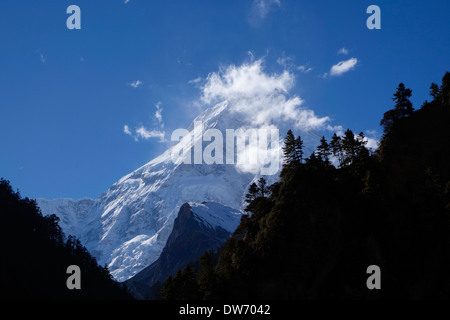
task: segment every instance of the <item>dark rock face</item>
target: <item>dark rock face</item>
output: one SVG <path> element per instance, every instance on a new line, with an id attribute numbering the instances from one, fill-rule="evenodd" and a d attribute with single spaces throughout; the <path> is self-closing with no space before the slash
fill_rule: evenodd
<path id="1" fill-rule="evenodd" d="M 159 283 L 162 283 L 170 275 L 174 275 L 177 270 L 181 270 L 189 263 L 193 263 L 206 251 L 214 251 L 219 249 L 226 241 L 230 237 L 230 233 L 221 227 L 212 228 L 202 223 L 197 219 L 190 205 L 186 203 L 180 209 L 177 217 L 174 223 L 174 227 L 162 252 L 160 257 L 152 264 L 143 270 L 132 278 L 125 282 L 130 292 L 138 299 L 150 299 L 155 293 L 153 287 Z"/>

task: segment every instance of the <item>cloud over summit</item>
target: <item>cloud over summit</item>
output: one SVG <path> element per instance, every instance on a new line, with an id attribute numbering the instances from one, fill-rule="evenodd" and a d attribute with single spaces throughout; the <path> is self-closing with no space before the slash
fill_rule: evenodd
<path id="1" fill-rule="evenodd" d="M 323 128 L 330 119 L 329 117 L 318 117 L 313 110 L 302 108 L 303 101 L 299 96 L 289 94 L 295 83 L 295 74 L 285 70 L 278 74 L 270 74 L 265 71 L 263 65 L 263 60 L 259 59 L 239 66 L 231 65 L 208 75 L 206 82 L 202 88 L 201 102 L 208 104 L 213 104 L 228 101 L 232 112 L 239 112 L 253 127 L 268 126 L 274 123 L 280 123 L 289 122 L 293 127 L 304 129 L 310 128 L 315 129 Z"/>

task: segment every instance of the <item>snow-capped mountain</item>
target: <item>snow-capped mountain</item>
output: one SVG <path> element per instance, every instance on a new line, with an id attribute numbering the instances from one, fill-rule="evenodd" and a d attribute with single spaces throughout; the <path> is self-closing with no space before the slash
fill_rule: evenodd
<path id="1" fill-rule="evenodd" d="M 262 72 L 260 62 L 252 65 L 244 65 L 238 73 L 233 70 L 226 71 L 231 75 L 211 75 L 203 90 L 205 103 L 211 105 L 194 120 L 181 139 L 161 155 L 118 181 L 88 207 L 76 202 L 70 202 L 72 208 L 79 206 L 82 210 L 64 209 L 57 200 L 47 202 L 43 200 L 38 201 L 44 214 L 57 214 L 63 222 L 63 229 L 67 234 L 74 233 L 97 259 L 100 264 L 107 264 L 112 275 L 117 281 L 125 281 L 157 260 L 161 253 L 172 230 L 173 224 L 180 208 L 185 203 L 213 202 L 238 210 L 242 209 L 244 196 L 251 182 L 259 177 L 262 168 L 277 161 L 280 169 L 282 140 L 288 129 L 294 129 L 296 134 L 300 134 L 305 143 L 305 155 L 313 151 L 321 136 L 313 130 L 323 128 L 328 118 L 318 119 L 311 110 L 299 108 L 302 102 L 298 97 L 287 99 L 285 94 L 293 82 L 291 75 L 285 73 L 269 77 Z M 261 152 L 265 160 L 256 164 L 246 160 L 239 161 L 238 139 L 228 137 L 229 130 L 274 129 L 280 130 L 275 142 L 269 135 L 267 140 L 249 138 L 249 146 L 245 154 L 250 157 Z M 196 165 L 203 152 L 216 160 L 219 152 L 223 150 L 222 165 L 202 160 Z M 205 211 L 201 218 L 213 225 L 226 226 L 230 221 L 209 217 Z M 278 173 L 266 177 L 269 183 L 277 179 Z M 203 135 L 208 131 L 214 135 Z M 197 210 L 202 213 L 202 206 Z"/>
<path id="2" fill-rule="evenodd" d="M 75 234 L 101 264 L 107 264 L 113 277 L 119 281 L 125 281 L 155 261 L 159 256 L 172 229 L 174 220 L 182 204 L 189 202 L 215 202 L 238 210 L 242 207 L 244 195 L 249 185 L 258 175 L 253 172 L 247 172 L 235 165 L 227 164 L 184 164 L 182 155 L 173 162 L 173 154 L 180 154 L 183 149 L 187 150 L 192 147 L 186 146 L 188 142 L 181 140 L 157 158 L 121 179 L 112 186 L 93 203 L 89 203 L 89 210 L 76 210 L 77 207 L 88 209 L 79 202 L 66 201 L 72 209 L 66 209 L 60 200 L 51 201 L 39 200 L 38 202 L 44 214 L 57 214 L 63 222 L 63 230 L 68 234 Z M 224 132 L 229 128 L 243 128 L 245 124 L 238 114 L 229 112 L 227 103 L 221 103 L 205 111 L 194 120 L 203 124 L 203 130 L 214 128 Z M 317 140 L 316 135 L 311 135 L 310 140 Z M 269 180 L 276 179 L 277 175 L 272 175 Z M 191 132 L 196 129 L 191 125 Z M 207 144 L 203 143 L 202 151 Z M 225 224 L 228 222 L 213 221 Z"/>
<path id="3" fill-rule="evenodd" d="M 254 176 L 254 174 L 239 172 L 234 165 L 198 165 L 172 161 L 172 152 L 174 148 L 182 148 L 184 142 L 180 142 L 152 161 L 121 179 L 95 201 L 88 214 L 61 210 L 55 205 L 41 206 L 45 203 L 42 199 L 39 203 L 44 214 L 56 213 L 63 221 L 77 221 L 74 225 L 67 225 L 63 228 L 66 233 L 74 233 L 102 265 L 106 263 L 115 279 L 123 282 L 158 259 L 172 229 L 174 220 L 182 204 L 189 202 L 202 202 L 207 201 L 216 202 L 236 209 L 240 209 L 244 193 Z M 225 106 L 219 105 L 201 115 L 196 120 L 201 121 L 207 127 L 218 127 L 221 118 L 227 119 L 223 114 L 226 110 Z M 83 217 L 81 221 L 73 217 Z M 221 122 L 225 125 L 231 124 Z M 82 225 L 82 228 L 75 227 Z"/>

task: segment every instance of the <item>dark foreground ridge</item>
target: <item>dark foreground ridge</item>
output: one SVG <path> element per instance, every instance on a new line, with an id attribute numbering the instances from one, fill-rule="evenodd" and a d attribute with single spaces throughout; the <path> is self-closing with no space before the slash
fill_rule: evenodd
<path id="1" fill-rule="evenodd" d="M 22 198 L 18 192 L 14 192 L 9 182 L 1 178 L 0 183 L 0 250 L 1 254 L 0 271 L 0 299 L 131 299 L 121 285 L 112 280 L 107 268 L 99 266 L 96 261 L 81 244 L 77 239 L 71 236 L 66 238 L 58 224 L 58 218 L 54 215 L 43 217 L 35 201 L 27 198 Z M 66 282 L 70 276 L 67 272 L 67 267 L 77 265 L 81 271 L 81 290 L 69 290 Z"/>

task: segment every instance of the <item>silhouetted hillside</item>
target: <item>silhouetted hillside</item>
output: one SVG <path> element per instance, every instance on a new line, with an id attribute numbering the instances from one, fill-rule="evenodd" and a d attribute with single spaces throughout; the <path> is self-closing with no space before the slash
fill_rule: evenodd
<path id="1" fill-rule="evenodd" d="M 447 72 L 440 87 L 434 84 L 430 87 L 433 100 L 415 111 L 409 99 L 413 92 L 400 83 L 394 96 L 394 108 L 385 113 L 381 123 L 385 130 L 378 152 L 373 154 L 366 148 L 363 134 L 355 135 L 350 129 L 341 137 L 334 135 L 329 143 L 324 137 L 316 152 L 304 159 L 301 139 L 290 131 L 286 137 L 284 151 L 286 161 L 278 183 L 267 188 L 262 181 L 251 186 L 247 198 L 249 215 L 243 217 L 240 225 L 221 251 L 217 265 L 207 268 L 209 282 L 198 275 L 194 284 L 191 270 L 180 272 L 178 282 L 201 291 L 199 297 L 205 297 L 202 288 L 208 288 L 208 297 L 220 298 L 301 299 L 368 299 L 391 298 L 413 299 L 422 298 L 450 298 L 450 279 L 447 275 L 450 267 L 450 75 Z M 371 264 L 381 267 L 381 290 L 369 290 L 366 285 L 367 269 Z M 178 290 L 173 278 L 169 278 L 163 286 L 163 296 L 168 299 L 184 297 L 172 294 Z M 332 159 L 340 164 L 336 167 L 330 163 Z"/>
<path id="2" fill-rule="evenodd" d="M 129 299 L 130 297 L 122 287 L 112 279 L 107 268 L 100 267 L 76 238 L 70 236 L 66 238 L 58 224 L 58 219 L 55 215 L 43 217 L 34 200 L 23 199 L 18 192 L 14 192 L 8 181 L 0 179 L 0 275 L 1 299 Z M 81 290 L 68 290 L 66 283 L 71 274 L 66 274 L 67 268 L 72 265 L 78 265 L 81 270 Z"/>

